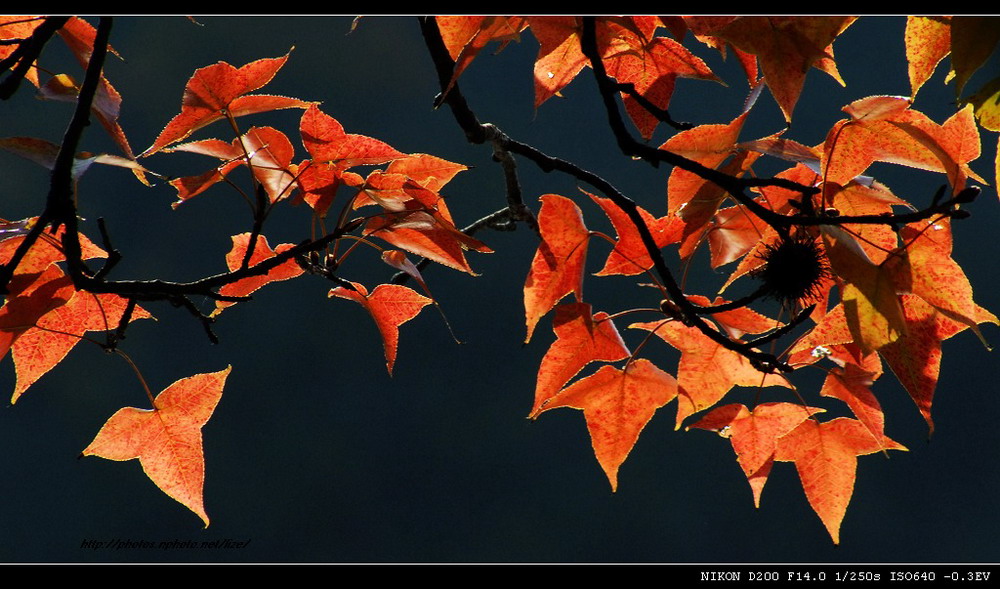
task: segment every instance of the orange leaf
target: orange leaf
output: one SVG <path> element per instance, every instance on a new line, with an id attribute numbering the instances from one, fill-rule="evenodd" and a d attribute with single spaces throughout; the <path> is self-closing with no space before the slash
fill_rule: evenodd
<path id="1" fill-rule="evenodd" d="M 790 123 L 793 110 L 801 92 L 808 69 L 813 66 L 830 71 L 829 65 L 824 65 L 822 60 L 831 58 L 830 47 L 837 36 L 853 23 L 855 17 L 834 16 L 822 17 L 803 17 L 799 16 L 767 17 L 741 17 L 713 33 L 743 51 L 757 56 L 765 82 L 781 108 L 786 120 Z"/>
<path id="2" fill-rule="evenodd" d="M 835 544 L 839 544 L 839 530 L 853 491 L 856 476 L 857 456 L 879 452 L 885 449 L 907 450 L 904 446 L 886 437 L 881 440 L 875 440 L 868 429 L 859 421 L 846 418 L 838 418 L 821 424 L 813 420 L 805 420 L 793 431 L 779 439 L 775 460 L 794 462 L 808 500 L 830 534 Z"/>
<path id="3" fill-rule="evenodd" d="M 570 199 L 554 194 L 548 194 L 541 197 L 542 205 L 538 215 L 538 222 L 542 240 L 534 256 L 524 287 L 524 297 L 527 331 L 525 342 L 530 341 L 535 327 L 540 318 L 547 313 L 565 296 L 571 292 L 575 293 L 578 301 L 582 301 L 583 273 L 589 237 L 580 209 Z"/>
<path id="4" fill-rule="evenodd" d="M 827 182 L 842 186 L 863 172 L 875 161 L 882 161 L 946 174 L 956 193 L 964 188 L 967 178 L 983 181 L 967 164 L 980 156 L 980 140 L 970 105 L 959 111 L 943 124 L 939 125 L 922 113 L 909 108 L 909 99 L 905 97 L 887 96 L 874 96 L 855 101 L 843 108 L 853 119 L 838 121 L 827 135 L 823 156 L 823 173 Z"/>
<path id="5" fill-rule="evenodd" d="M 589 363 L 595 361 L 614 362 L 628 357 L 629 352 L 617 330 L 607 314 L 602 312 L 592 315 L 591 305 L 584 303 L 570 303 L 558 306 L 552 324 L 557 338 L 547 351 L 540 364 L 536 385 L 534 405 L 529 417 L 533 419 L 543 410 L 543 406 L 572 378 Z"/>
<path id="6" fill-rule="evenodd" d="M 941 342 L 964 330 L 969 326 L 949 318 L 915 295 L 902 295 L 903 311 L 907 324 L 907 333 L 895 341 L 881 348 L 879 352 L 914 401 L 928 424 L 930 433 L 935 429 L 931 415 L 931 405 L 939 375 L 942 355 Z M 988 322 L 999 324 L 996 317 L 978 306 L 975 323 Z"/>
<path id="7" fill-rule="evenodd" d="M 205 469 L 201 430 L 210 418 L 221 397 L 223 388 L 231 366 L 219 372 L 200 374 L 179 380 L 165 389 L 156 397 L 153 410 L 128 407 L 119 410 L 106 422 L 90 445 L 82 453 L 86 456 L 93 455 L 116 461 L 123 461 L 138 458 L 145 473 L 162 491 L 201 517 L 207 527 L 210 522 L 203 505 L 203 490 Z"/>
<path id="8" fill-rule="evenodd" d="M 219 294 L 227 296 L 247 296 L 269 283 L 277 281 L 287 280 L 301 275 L 304 271 L 294 259 L 290 259 L 269 270 L 266 274 L 247 277 L 225 285 L 219 289 Z M 295 244 L 281 244 L 275 249 L 271 249 L 265 236 L 258 234 L 254 250 L 247 266 L 251 268 L 293 247 Z M 250 233 L 243 233 L 231 237 L 234 246 L 226 256 L 226 263 L 229 271 L 234 271 L 240 268 L 250 243 Z M 215 317 L 225 308 L 236 303 L 227 301 L 216 301 L 216 308 L 210 316 Z"/>
<path id="9" fill-rule="evenodd" d="M 589 61 L 582 51 L 580 41 L 582 30 L 581 18 L 574 16 L 538 16 L 528 18 L 530 29 L 540 46 L 534 66 L 535 96 L 534 104 L 536 109 L 550 97 L 559 95 L 560 90 L 570 83 Z"/>
<path id="10" fill-rule="evenodd" d="M 906 332 L 906 325 L 892 276 L 886 266 L 873 264 L 851 235 L 839 227 L 822 227 L 822 234 L 828 259 L 835 274 L 845 282 L 841 292 L 842 305 L 848 325 L 854 341 L 866 355 L 894 341 Z"/>
<path id="11" fill-rule="evenodd" d="M 268 83 L 288 59 L 289 53 L 279 58 L 261 59 L 237 68 L 225 62 L 221 62 L 196 70 L 186 85 L 182 101 L 181 112 L 169 122 L 151 146 L 138 157 L 148 156 L 175 142 L 182 140 L 195 131 L 225 117 L 227 112 L 233 116 L 239 116 L 288 108 L 306 108 L 315 103 L 279 96 L 257 95 L 246 95 Z"/>
<path id="12" fill-rule="evenodd" d="M 759 404 L 751 413 L 743 404 L 733 404 L 717 407 L 689 427 L 717 431 L 720 436 L 729 438 L 740 466 L 750 483 L 754 497 L 755 507 L 759 507 L 761 493 L 771 467 L 778 440 L 811 416 L 825 410 L 818 408 L 780 402 Z"/>
<path id="13" fill-rule="evenodd" d="M 610 17 L 601 20 L 597 31 L 599 47 L 607 73 L 620 83 L 633 85 L 637 93 L 659 108 L 667 109 L 678 77 L 720 81 L 706 64 L 681 44 L 667 37 L 654 37 L 654 32 L 659 23 L 654 18 L 638 16 L 634 17 Z M 624 104 L 629 115 L 644 138 L 650 140 L 659 121 L 632 97 L 625 94 Z"/>
<path id="14" fill-rule="evenodd" d="M 642 241 L 636 226 L 624 211 L 607 198 L 602 198 L 588 193 L 592 200 L 600 206 L 610 220 L 617 234 L 618 241 L 608 257 L 602 269 L 594 274 L 599 276 L 612 275 L 635 275 L 652 268 L 653 262 L 645 245 Z M 679 240 L 683 225 L 678 217 L 671 215 L 656 219 L 642 207 L 637 207 L 658 248 L 662 248 Z"/>
<path id="15" fill-rule="evenodd" d="M 583 410 L 596 456 L 607 476 L 614 492 L 617 487 L 617 475 L 620 465 L 624 462 L 637 440 L 639 435 L 656 410 L 672 400 L 677 394 L 677 384 L 674 378 L 643 358 L 628 364 L 623 371 L 610 366 L 604 366 L 594 374 L 578 381 L 567 387 L 551 398 L 541 412 L 558 407 L 571 407 Z"/>
<path id="16" fill-rule="evenodd" d="M 950 16 L 908 16 L 905 34 L 906 55 L 908 64 L 908 72 L 911 88 L 911 98 L 915 97 L 919 89 L 931 76 L 937 65 L 951 50 L 951 29 Z"/>
<path id="17" fill-rule="evenodd" d="M 747 116 L 744 112 L 726 125 L 712 124 L 701 125 L 678 133 L 661 145 L 662 149 L 678 154 L 710 168 L 717 167 L 730 157 Z M 676 213 L 694 197 L 707 181 L 692 172 L 675 167 L 669 177 L 667 191 L 669 213 Z"/>
<path id="18" fill-rule="evenodd" d="M 74 291 L 72 280 L 57 266 L 51 265 L 33 281 L 8 299 L 0 309 L 0 358 L 4 357 L 21 336 L 35 325 L 46 314 L 63 305 L 72 298 Z"/>
<path id="19" fill-rule="evenodd" d="M 365 235 L 374 235 L 400 248 L 458 270 L 475 275 L 463 252 L 470 249 L 490 254 L 493 250 L 478 240 L 463 233 L 455 226 L 443 197 L 400 174 L 373 174 L 369 178 L 376 177 L 389 179 L 388 183 L 373 187 L 366 179 L 362 194 L 376 201 L 386 209 L 386 214 L 371 217 L 365 227 Z M 394 181 L 403 179 L 402 184 Z"/>
<path id="20" fill-rule="evenodd" d="M 432 300 L 417 293 L 408 287 L 392 284 L 380 284 L 370 295 L 362 284 L 351 282 L 356 290 L 351 290 L 345 287 L 337 287 L 331 290 L 328 295 L 354 301 L 365 307 L 374 319 L 383 340 L 388 372 L 391 376 L 397 353 L 399 330 L 400 325 L 414 318 L 425 305 L 430 304 Z"/>
<path id="21" fill-rule="evenodd" d="M 407 156 L 381 141 L 364 135 L 348 134 L 337 120 L 321 111 L 315 104 L 310 104 L 303 114 L 300 123 L 300 130 L 304 146 L 315 162 L 332 163 L 337 170 L 344 170 L 355 166 L 381 164 Z"/>
<path id="22" fill-rule="evenodd" d="M 694 413 L 709 408 L 723 398 L 733 386 L 789 386 L 784 376 L 763 373 L 753 367 L 745 356 L 725 348 L 694 327 L 687 327 L 674 320 L 633 324 L 628 327 L 653 332 L 667 343 L 681 351 L 677 377 L 679 385 L 678 408 L 675 427 L 679 429 L 683 420 Z M 771 323 L 770 327 L 776 327 L 777 323 Z"/>
<path id="23" fill-rule="evenodd" d="M 16 382 L 10 403 L 16 403 L 20 396 L 42 376 L 56 366 L 89 331 L 108 331 L 116 328 L 126 307 L 126 300 L 114 294 L 95 294 L 77 290 L 67 302 L 44 315 L 14 343 L 12 352 L 16 373 Z M 152 317 L 145 309 L 136 306 L 129 321 Z"/>

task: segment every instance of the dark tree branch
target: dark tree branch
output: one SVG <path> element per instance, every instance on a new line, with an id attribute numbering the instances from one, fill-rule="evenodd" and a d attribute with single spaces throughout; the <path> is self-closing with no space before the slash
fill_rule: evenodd
<path id="1" fill-rule="evenodd" d="M 60 16 L 58 17 L 47 17 L 43 23 L 36 27 L 31 36 L 21 41 L 13 52 L 0 62 L 0 72 L 11 70 L 7 77 L 0 82 L 0 99 L 7 100 L 16 92 L 25 76 L 38 58 L 47 43 L 56 32 L 68 21 L 70 17 Z M 16 62 L 16 66 L 12 67 Z"/>

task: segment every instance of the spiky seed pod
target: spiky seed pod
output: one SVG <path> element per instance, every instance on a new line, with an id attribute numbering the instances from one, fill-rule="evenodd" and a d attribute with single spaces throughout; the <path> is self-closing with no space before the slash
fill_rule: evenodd
<path id="1" fill-rule="evenodd" d="M 793 236 L 765 246 L 760 256 L 764 264 L 754 271 L 753 275 L 762 281 L 766 296 L 774 299 L 786 307 L 794 308 L 819 297 L 822 280 L 830 276 L 830 269 L 826 256 L 816 239 L 804 232 L 799 232 Z"/>

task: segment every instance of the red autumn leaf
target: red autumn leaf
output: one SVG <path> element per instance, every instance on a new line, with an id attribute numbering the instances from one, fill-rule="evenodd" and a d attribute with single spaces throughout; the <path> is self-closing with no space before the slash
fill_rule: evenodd
<path id="1" fill-rule="evenodd" d="M 289 197 L 294 185 L 295 178 L 291 171 L 291 161 L 295 151 L 292 144 L 283 133 L 271 127 L 252 127 L 243 135 L 229 143 L 214 139 L 191 142 L 164 149 L 165 153 L 177 151 L 211 156 L 224 161 L 219 166 L 200 175 L 173 179 L 169 183 L 178 190 L 178 201 L 171 205 L 175 208 L 188 199 L 203 192 L 213 185 L 225 179 L 226 175 L 238 167 L 246 165 L 248 157 L 255 177 L 267 194 L 270 202 Z"/>
<path id="2" fill-rule="evenodd" d="M 688 427 L 716 431 L 720 436 L 729 438 L 740 466 L 747 478 L 754 496 L 755 507 L 759 507 L 761 493 L 771 467 L 779 439 L 793 430 L 811 416 L 825 410 L 791 403 L 778 402 L 758 404 L 751 413 L 743 404 L 733 404 L 717 407 Z"/>
<path id="3" fill-rule="evenodd" d="M 745 207 L 737 206 L 718 210 L 711 224 L 706 230 L 711 258 L 711 267 L 715 268 L 732 262 L 747 254 L 753 247 L 761 241 L 763 228 L 762 222 L 749 212 Z"/>
<path id="4" fill-rule="evenodd" d="M 304 160 L 303 162 L 290 168 L 297 179 L 298 187 L 301 191 L 299 197 L 293 202 L 297 203 L 299 199 L 307 203 L 318 217 L 325 218 L 338 190 L 341 185 L 355 186 L 361 183 L 362 179 L 359 175 L 352 172 L 340 172 L 332 165 L 321 163 L 315 163 L 310 160 Z"/>
<path id="5" fill-rule="evenodd" d="M 801 92 L 808 69 L 814 65 L 832 74 L 835 70 L 832 65 L 823 61 L 832 57 L 831 46 L 835 38 L 855 21 L 855 17 L 834 16 L 820 17 L 803 17 L 799 16 L 761 17 L 741 17 L 712 32 L 742 51 L 756 55 L 766 84 L 778 103 L 787 121 L 791 121 L 792 112 Z"/>
<path id="6" fill-rule="evenodd" d="M 730 157 L 747 116 L 746 111 L 727 125 L 711 124 L 702 125 L 678 133 L 662 144 L 661 148 L 692 160 L 709 168 L 717 167 Z M 691 200 L 707 182 L 703 177 L 676 166 L 670 174 L 667 187 L 668 207 L 669 213 L 676 213 Z"/>
<path id="7" fill-rule="evenodd" d="M 878 375 L 867 371 L 852 363 L 844 363 L 842 368 L 835 368 L 829 371 L 820 393 L 821 395 L 839 399 L 848 405 L 855 416 L 871 434 L 874 440 L 880 443 L 884 436 L 884 414 L 878 401 L 870 388 Z"/>
<path id="8" fill-rule="evenodd" d="M 639 274 L 653 267 L 653 262 L 645 245 L 642 241 L 636 226 L 624 211 L 607 198 L 602 198 L 588 193 L 592 200 L 599 205 L 608 217 L 616 231 L 618 240 L 601 270 L 594 274 L 599 276 L 612 275 L 622 275 L 629 276 Z M 656 219 L 642 207 L 637 207 L 658 249 L 679 241 L 683 225 L 678 217 L 670 215 Z"/>
<path id="9" fill-rule="evenodd" d="M 582 30 L 581 18 L 574 16 L 539 16 L 528 18 L 530 29 L 540 45 L 539 50 L 534 66 L 535 94 L 534 104 L 536 109 L 550 97 L 559 95 L 560 90 L 570 83 L 589 61 L 582 51 L 580 41 Z"/>
<path id="10" fill-rule="evenodd" d="M 12 405 L 33 384 L 65 358 L 89 331 L 109 331 L 117 327 L 126 307 L 126 300 L 114 294 L 95 294 L 77 290 L 68 301 L 40 317 L 32 328 L 23 333 L 13 344 L 12 355 L 15 365 L 16 381 L 11 400 Z M 132 313 L 130 320 L 150 318 L 151 314 L 137 305 Z"/>
<path id="11" fill-rule="evenodd" d="M 56 266 L 51 265 L 35 279 L 20 291 L 13 294 L 0 309 L 0 359 L 5 355 L 22 335 L 34 326 L 46 314 L 63 305 L 73 297 L 74 289 L 71 279 Z"/>
<path id="12" fill-rule="evenodd" d="M 949 318 L 915 295 L 902 295 L 903 311 L 907 324 L 907 333 L 878 351 L 914 401 L 928 425 L 930 434 L 935 430 L 931 415 L 931 406 L 939 375 L 942 356 L 941 342 L 970 327 Z M 1000 324 L 994 315 L 977 306 L 976 323 L 988 322 Z"/>
<path id="13" fill-rule="evenodd" d="M 152 410 L 127 407 L 119 410 L 105 424 L 82 454 L 86 456 L 94 455 L 111 460 L 122 461 L 138 458 L 145 473 L 162 491 L 198 515 L 208 527 L 210 519 L 204 509 L 203 494 L 205 468 L 201 429 L 207 423 L 219 401 L 231 366 L 219 372 L 200 374 L 179 380 L 157 395 Z"/>
<path id="14" fill-rule="evenodd" d="M 396 358 L 400 325 L 414 318 L 424 306 L 431 304 L 432 300 L 417 293 L 408 287 L 392 284 L 381 284 L 370 294 L 362 284 L 351 282 L 356 290 L 351 290 L 345 287 L 336 287 L 330 291 L 329 295 L 357 302 L 367 309 L 374 320 L 383 340 L 388 372 L 391 376 Z"/>
<path id="15" fill-rule="evenodd" d="M 629 352 L 613 323 L 604 312 L 593 314 L 589 303 L 566 303 L 557 307 L 553 321 L 553 329 L 557 338 L 549 348 L 541 361 L 536 382 L 535 399 L 529 418 L 536 418 L 547 402 L 559 392 L 562 387 L 588 364 L 595 361 L 614 362 L 628 357 Z"/>
<path id="16" fill-rule="evenodd" d="M 723 398 L 733 386 L 759 387 L 772 386 L 789 386 L 784 376 L 763 373 L 752 366 L 746 357 L 724 347 L 707 336 L 696 327 L 687 327 L 674 320 L 631 324 L 630 328 L 649 330 L 681 352 L 677 376 L 679 386 L 678 409 L 675 428 L 679 428 L 684 419 L 696 412 L 709 408 Z M 766 320 L 751 331 L 744 315 L 754 313 L 747 308 L 741 313 L 729 328 L 750 333 L 774 328 L 779 325 L 772 320 Z M 723 321 L 723 314 L 718 314 L 718 320 Z"/>
<path id="17" fill-rule="evenodd" d="M 570 199 L 554 194 L 548 194 L 541 197 L 542 205 L 538 215 L 538 222 L 542 240 L 534 256 L 524 287 L 524 297 L 527 331 L 525 342 L 530 341 L 535 327 L 540 318 L 550 311 L 566 294 L 575 293 L 578 301 L 582 301 L 582 283 L 589 233 L 584 224 L 581 211 Z"/>
<path id="18" fill-rule="evenodd" d="M 842 186 L 863 172 L 875 161 L 882 161 L 946 174 L 955 193 L 965 188 L 967 177 L 984 182 L 967 164 L 980 156 L 980 140 L 970 104 L 939 126 L 922 113 L 909 108 L 909 99 L 905 97 L 887 96 L 874 96 L 855 101 L 843 109 L 853 118 L 836 123 L 827 135 L 823 156 L 823 174 L 827 182 Z"/>
<path id="19" fill-rule="evenodd" d="M 559 407 L 571 407 L 583 410 L 596 456 L 610 483 L 613 491 L 617 489 L 617 475 L 619 468 L 634 446 L 642 430 L 652 417 L 656 410 L 672 400 L 677 394 L 677 384 L 674 378 L 644 359 L 637 359 L 622 370 L 609 366 L 604 366 L 594 374 L 577 381 L 553 396 L 540 412 Z"/>
<path id="20" fill-rule="evenodd" d="M 951 256 L 952 250 L 951 224 L 947 218 L 932 223 L 928 222 L 910 224 L 900 229 L 900 236 L 904 245 L 894 252 L 886 264 L 892 274 L 897 291 L 915 294 L 947 316 L 968 326 L 974 327 L 981 322 L 980 307 L 974 302 L 972 287 L 963 270 Z"/>
<path id="21" fill-rule="evenodd" d="M 280 109 L 295 108 L 307 108 L 316 103 L 281 96 L 263 95 L 248 95 L 269 82 L 288 59 L 289 54 L 278 58 L 261 59 L 237 68 L 225 62 L 220 62 L 197 70 L 187 82 L 182 101 L 181 112 L 170 121 L 151 146 L 138 157 L 146 157 L 173 143 L 183 140 L 193 132 L 225 117 L 227 113 L 235 117 Z"/>
<path id="22" fill-rule="evenodd" d="M 125 134 L 118 121 L 122 99 L 120 95 L 106 79 L 101 78 L 91 107 L 94 114 L 108 133 L 128 159 L 134 159 L 134 155 Z M 58 74 L 39 87 L 39 98 L 76 103 L 79 93 L 79 87 L 70 75 L 64 74 Z M 146 181 L 143 177 L 139 176 L 140 180 Z"/>
<path id="23" fill-rule="evenodd" d="M 602 20 L 597 32 L 599 47 L 607 74 L 623 84 L 632 84 L 636 92 L 657 107 L 664 109 L 668 107 L 677 77 L 720 81 L 705 63 L 677 41 L 666 37 L 652 35 L 659 23 L 654 17 L 609 17 Z M 629 115 L 644 138 L 650 139 L 660 119 L 650 113 L 631 96 L 625 95 L 624 104 Z"/>
<path id="24" fill-rule="evenodd" d="M 304 271 L 294 259 L 290 259 L 271 269 L 264 274 L 247 277 L 225 285 L 219 289 L 219 294 L 227 296 L 248 296 L 260 288 L 272 282 L 291 279 L 301 275 Z M 265 236 L 258 235 L 253 252 L 249 261 L 248 267 L 252 268 L 264 261 L 270 259 L 294 246 L 294 244 L 282 244 L 273 249 L 269 245 Z M 241 267 L 250 243 L 250 233 L 243 233 L 231 237 L 234 246 L 226 256 L 226 263 L 230 272 L 235 271 Z M 216 301 L 216 309 L 211 313 L 213 317 L 221 313 L 223 309 L 236 303 L 228 301 Z"/>
<path id="25" fill-rule="evenodd" d="M 689 258 L 715 227 L 716 214 L 724 201 L 729 197 L 729 193 L 714 183 L 705 183 L 700 186 L 687 202 L 681 204 L 677 211 L 677 215 L 683 222 L 682 242 L 678 252 L 681 259 Z M 760 153 L 748 152 L 740 152 L 720 168 L 720 172 L 740 178 L 759 157 Z"/>
<path id="26" fill-rule="evenodd" d="M 303 143 L 314 162 L 330 163 L 338 170 L 345 170 L 355 166 L 381 164 L 407 156 L 381 141 L 364 135 L 348 134 L 337 120 L 321 111 L 318 106 L 312 104 L 304 112 L 300 122 L 300 131 Z"/>
<path id="27" fill-rule="evenodd" d="M 475 275 L 464 254 L 467 249 L 490 254 L 493 250 L 478 240 L 463 233 L 455 226 L 445 201 L 442 197 L 400 174 L 382 174 L 375 171 L 365 182 L 359 196 L 367 197 L 383 206 L 385 213 L 371 217 L 365 227 L 365 236 L 374 235 L 398 247 L 455 269 Z M 375 177 L 386 181 L 370 182 Z"/>
<path id="28" fill-rule="evenodd" d="M 392 160 L 385 170 L 385 174 L 400 174 L 431 192 L 438 193 L 452 179 L 459 173 L 468 169 L 468 166 L 452 162 L 433 155 L 419 153 Z"/>
<path id="29" fill-rule="evenodd" d="M 879 452 L 885 449 L 907 450 L 904 446 L 886 437 L 878 441 L 860 421 L 846 418 L 838 418 L 828 422 L 820 423 L 811 419 L 803 421 L 796 429 L 779 439 L 775 460 L 794 462 L 808 500 L 830 534 L 835 544 L 839 544 L 839 530 L 853 491 L 856 476 L 857 456 Z"/>

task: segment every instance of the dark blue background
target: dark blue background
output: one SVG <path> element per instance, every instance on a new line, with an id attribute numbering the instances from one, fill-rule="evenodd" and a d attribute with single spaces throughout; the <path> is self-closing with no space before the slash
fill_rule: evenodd
<path id="1" fill-rule="evenodd" d="M 934 410 L 937 432 L 928 444 L 926 426 L 903 389 L 887 374 L 875 387 L 887 413 L 887 433 L 911 450 L 859 458 L 857 486 L 836 548 L 806 501 L 792 464 L 776 464 L 757 511 L 728 442 L 704 431 L 675 432 L 673 403 L 655 416 L 621 470 L 619 490 L 613 494 L 592 453 L 582 413 L 564 408 L 528 422 L 538 362 L 552 338 L 547 317 L 525 347 L 521 288 L 537 239 L 526 230 L 479 235 L 498 253 L 470 256 L 479 278 L 437 266 L 424 275 L 465 345 L 455 345 L 437 314 L 428 310 L 403 327 L 394 378 L 387 377 L 378 332 L 360 306 L 325 296 L 331 284 L 315 277 L 269 286 L 248 303 L 226 310 L 216 327 L 222 343 L 213 347 L 187 313 L 162 304 L 148 307 L 160 320 L 134 323 L 123 345 L 156 392 L 183 376 L 234 367 L 216 414 L 204 429 L 207 472 L 205 495 L 211 527 L 154 488 L 137 463 L 76 458 L 107 418 L 122 405 L 146 406 L 145 396 L 127 364 L 84 344 L 17 402 L 0 410 L 0 561 L 547 562 L 979 562 L 998 560 L 996 359 L 968 331 L 948 341 Z M 141 18 L 117 18 L 111 42 L 126 61 L 110 60 L 106 74 L 124 97 L 121 122 L 138 153 L 178 111 L 183 85 L 195 69 L 222 60 L 237 65 L 294 50 L 287 65 L 263 91 L 315 100 L 351 132 L 375 136 L 406 152 L 425 152 L 472 166 L 444 191 L 460 225 L 498 208 L 504 203 L 502 177 L 487 148 L 469 146 L 448 112 L 430 108 L 437 84 L 414 17 L 365 18 L 349 36 L 350 18 L 230 18 Z M 528 35 L 498 55 L 481 54 L 460 82 L 479 119 L 495 123 L 515 138 L 599 173 L 648 208 L 662 214 L 667 173 L 617 155 L 589 71 L 534 113 L 531 70 L 538 44 Z M 125 259 L 112 277 L 186 280 L 222 270 L 230 235 L 250 229 L 248 209 L 236 194 L 222 186 L 172 211 L 173 190 L 164 184 L 148 190 L 121 169 L 95 166 L 82 179 L 79 197 L 85 232 L 96 238 L 95 218 L 103 215 Z M 908 94 L 901 18 L 872 17 L 856 22 L 834 45 L 846 88 L 811 70 L 788 136 L 807 144 L 820 143 L 846 103 L 872 94 Z M 988 189 L 968 220 L 956 225 L 955 257 L 966 269 L 982 306 L 1000 312 L 995 252 L 996 193 Z M 671 109 L 677 119 L 726 124 L 738 114 L 747 87 L 733 60 L 698 49 L 729 86 L 681 79 Z M 0 136 L 31 135 L 57 142 L 72 113 L 69 104 L 38 103 L 25 88 L 0 110 Z M 2 216 L 12 220 L 36 214 L 45 202 L 46 171 L 0 152 Z M 596 309 L 612 312 L 657 302 L 630 280 L 588 278 L 584 293 Z M 899 195 L 918 204 L 927 203 L 944 176 L 878 164 L 873 170 Z M 520 162 L 526 198 L 554 192 L 578 199 L 592 228 L 608 228 L 570 179 L 540 173 Z M 214 541 L 250 541 L 243 549 L 87 549 L 85 541 Z M 953 88 L 943 86 L 944 64 L 914 105 L 941 123 L 954 110 Z M 271 243 L 300 240 L 308 232 L 308 210 L 287 208 L 265 228 Z M 767 136 L 785 125 L 766 91 L 753 113 L 743 138 Z M 157 155 L 146 162 L 154 171 L 181 176 L 203 171 L 211 162 L 191 155 Z M 392 273 L 364 251 L 342 273 L 373 287 Z M 247 117 L 240 125 L 273 125 L 297 141 L 298 110 Z M 731 269 L 712 273 L 699 257 L 688 290 L 712 294 Z M 795 380 L 808 402 L 835 409 L 818 395 L 817 377 L 805 374 Z M 976 170 L 991 180 L 995 136 L 987 134 Z M 86 134 L 83 148 L 95 152 L 115 150 L 97 125 Z M 42 63 L 79 72 L 62 47 L 51 45 Z M 651 358 L 672 372 L 677 357 L 664 346 L 649 347 Z M 13 389 L 13 364 L 4 361 L 0 390 Z M 595 241 L 589 261 L 596 271 L 608 248 Z M 219 123 L 195 136 L 229 138 Z M 748 402 L 755 391 L 737 390 L 728 400 Z M 997 329 L 985 327 L 987 339 L 998 341 Z"/>

